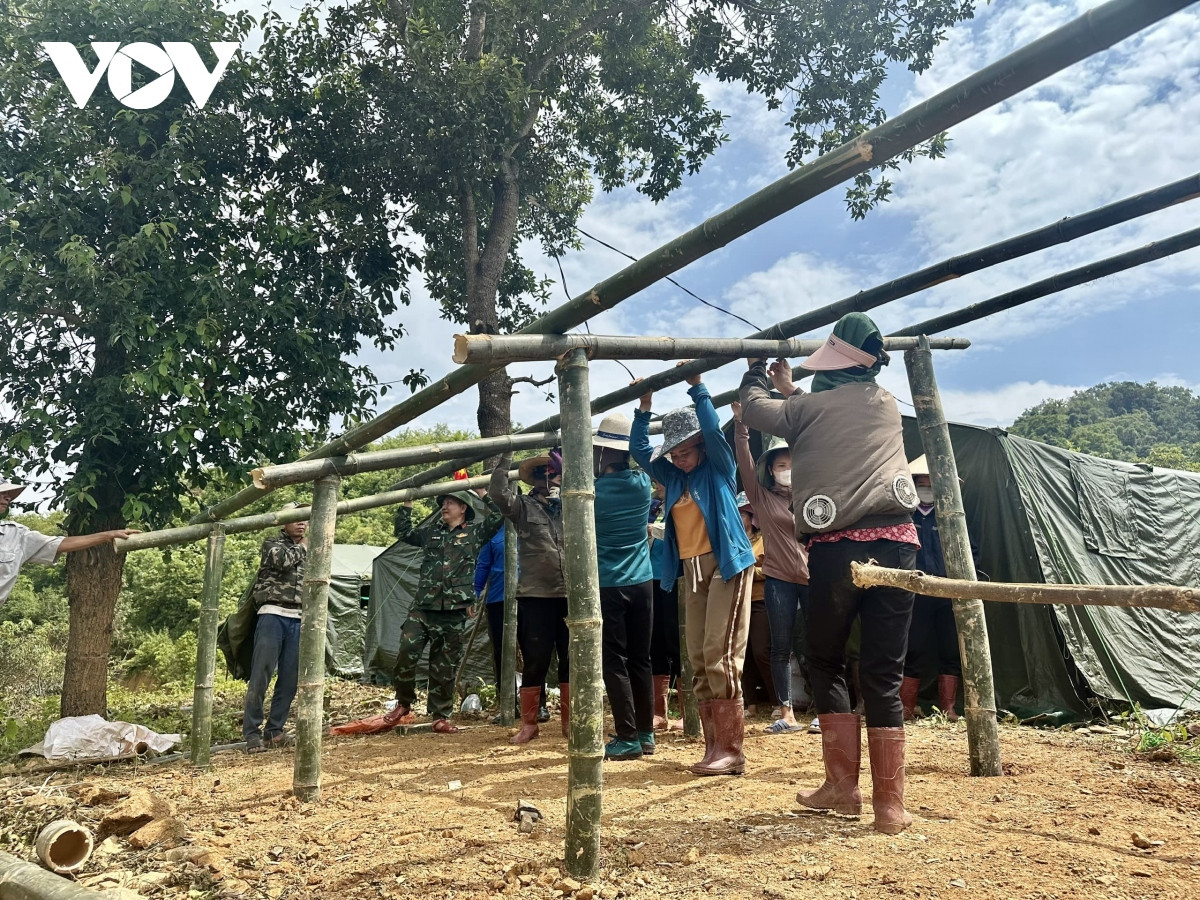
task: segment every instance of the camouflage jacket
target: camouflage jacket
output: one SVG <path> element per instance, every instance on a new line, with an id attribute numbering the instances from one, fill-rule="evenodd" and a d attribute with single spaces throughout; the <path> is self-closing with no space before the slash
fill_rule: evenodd
<path id="1" fill-rule="evenodd" d="M 307 545 L 295 543 L 288 535 L 282 534 L 263 541 L 260 564 L 253 590 L 253 598 L 257 608 L 267 604 L 296 609 L 301 609 L 301 590 L 305 563 L 307 556 Z"/>
<path id="2" fill-rule="evenodd" d="M 441 610 L 466 609 L 475 603 L 474 576 L 477 557 L 482 548 L 500 528 L 503 521 L 502 514 L 488 502 L 486 516 L 481 516 L 474 507 L 469 507 L 467 521 L 459 528 L 449 529 L 436 514 L 421 525 L 414 525 L 412 510 L 405 507 L 398 507 L 395 522 L 395 534 L 399 540 L 424 549 L 419 580 L 412 609 Z"/>

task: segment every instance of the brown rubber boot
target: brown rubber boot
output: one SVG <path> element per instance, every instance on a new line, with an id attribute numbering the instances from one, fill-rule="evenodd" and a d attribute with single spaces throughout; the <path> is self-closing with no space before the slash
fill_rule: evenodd
<path id="1" fill-rule="evenodd" d="M 822 758 L 825 770 L 825 781 L 817 790 L 799 791 L 796 801 L 807 808 L 830 810 L 842 815 L 857 816 L 861 814 L 862 798 L 858 784 L 861 759 L 860 732 L 860 717 L 853 713 L 823 713 L 819 715 L 822 738 Z"/>
<path id="2" fill-rule="evenodd" d="M 867 734 L 873 787 L 872 794 L 872 803 L 875 816 L 874 829 L 886 834 L 897 834 L 912 824 L 912 818 L 904 808 L 905 754 L 905 733 L 903 728 L 880 728 L 867 728 Z"/>
<path id="3" fill-rule="evenodd" d="M 701 760 L 692 766 L 692 770 L 709 764 L 713 756 L 715 747 L 711 700 L 699 700 L 697 704 L 698 711 L 705 743 L 705 753 Z"/>
<path id="4" fill-rule="evenodd" d="M 900 687 L 900 697 L 903 709 L 904 722 L 916 720 L 916 705 L 921 682 L 920 678 L 905 676 Z"/>
<path id="5" fill-rule="evenodd" d="M 539 728 L 537 720 L 538 709 L 540 700 L 540 687 L 521 687 L 520 692 L 521 720 L 522 724 L 520 731 L 509 740 L 515 744 L 524 744 L 539 736 Z"/>
<path id="6" fill-rule="evenodd" d="M 952 675 L 939 675 L 938 682 L 939 707 L 949 722 L 957 722 L 959 717 L 956 711 L 956 705 L 959 681 L 959 677 Z"/>
<path id="7" fill-rule="evenodd" d="M 744 709 L 742 699 L 709 700 L 710 714 L 713 731 L 713 749 L 710 757 L 691 767 L 693 774 L 704 776 L 721 775 L 742 775 L 745 770 L 745 759 L 742 751 L 744 734 Z"/>
<path id="8" fill-rule="evenodd" d="M 569 713 L 570 687 L 569 683 L 560 683 L 560 716 L 562 736 L 565 738 L 569 736 Z"/>
<path id="9" fill-rule="evenodd" d="M 654 675 L 653 679 L 654 691 L 654 710 L 653 731 L 668 731 L 668 703 L 670 679 L 670 675 Z"/>

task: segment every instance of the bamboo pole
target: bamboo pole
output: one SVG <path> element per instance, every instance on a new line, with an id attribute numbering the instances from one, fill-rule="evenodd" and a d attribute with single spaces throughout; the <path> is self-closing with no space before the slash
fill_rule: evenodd
<path id="1" fill-rule="evenodd" d="M 523 335 L 564 333 L 742 235 L 994 105 L 1191 4 L 1195 0 L 1110 0 L 955 84 L 923 102 L 790 173 L 635 262 L 522 329 Z M 344 455 L 370 443 L 478 383 L 493 370 L 485 366 L 463 366 L 431 384 L 404 401 L 308 454 L 305 460 Z M 260 498 L 267 491 L 254 485 L 194 516 L 190 524 L 220 520 Z"/>
<path id="2" fill-rule="evenodd" d="M 107 891 L 102 893 L 85 888 L 72 881 L 0 850 L 0 897 L 4 900 L 101 900 L 112 895 Z"/>
<path id="3" fill-rule="evenodd" d="M 909 274 L 776 324 L 750 335 L 747 339 L 786 339 L 835 322 L 846 313 L 856 311 L 864 312 L 946 282 L 1113 226 L 1176 204 L 1193 200 L 1200 196 L 1200 173 L 1051 224 L 1034 230 L 936 263 Z M 593 415 L 636 400 L 644 390 L 657 391 L 683 381 L 688 375 L 706 372 L 725 364 L 726 360 L 706 356 L 685 365 L 671 368 L 647 377 L 635 387 L 623 388 L 592 400 Z M 393 488 L 402 488 L 437 480 L 460 467 L 484 457 L 469 457 L 436 466 L 427 471 L 398 482 Z M 524 429 L 530 432 L 558 428 L 558 416 L 551 416 Z M 737 399 L 737 390 L 713 396 L 714 405 L 719 407 Z M 922 328 L 912 334 L 932 334 L 941 329 Z M 795 370 L 796 378 L 805 373 Z"/>
<path id="4" fill-rule="evenodd" d="M 587 357 L 582 350 L 572 350 L 558 365 L 560 411 L 563 419 L 563 480 L 561 493 L 564 524 L 565 573 L 567 585 L 570 668 L 567 817 L 564 858 L 568 874 L 583 881 L 595 879 L 599 866 L 603 766 L 603 700 L 601 654 L 601 619 L 594 505 L 595 491 L 592 464 L 592 441 Z"/>
<path id="5" fill-rule="evenodd" d="M 191 764 L 205 769 L 210 765 L 211 735 L 216 646 L 219 617 L 220 590 L 224 566 L 225 531 L 218 524 L 209 535 L 199 617 L 191 741 Z"/>
<path id="6" fill-rule="evenodd" d="M 895 587 L 928 596 L 956 599 L 973 598 L 986 602 L 1163 609 L 1186 613 L 1200 614 L 1200 588 L 1162 585 L 1067 585 L 1060 584 L 983 582 L 933 576 L 917 571 L 896 570 L 870 564 L 853 563 L 852 567 L 854 583 L 860 587 L 883 586 Z"/>
<path id="7" fill-rule="evenodd" d="M 190 542 L 205 538 L 220 524 L 226 534 L 253 532 L 311 519 L 312 510 L 309 506 L 226 520 L 221 523 L 207 523 L 140 533 L 125 539 L 117 539 L 112 543 L 117 553 L 123 553 Z M 462 480 L 423 485 L 414 488 L 384 492 L 339 502 L 337 506 L 338 517 L 377 508 L 396 505 L 406 501 L 435 496 L 453 491 L 486 488 L 490 481 L 490 473 Z M 517 471 L 513 470 L 510 477 L 516 477 Z"/>
<path id="8" fill-rule="evenodd" d="M 686 633 L 687 613 L 684 594 L 683 579 L 678 579 L 676 583 L 676 592 L 678 612 L 680 660 L 680 671 L 677 688 L 685 737 L 699 738 L 701 734 L 701 723 L 698 710 L 698 704 L 693 685 L 694 674 L 687 648 Z"/>
<path id="9" fill-rule="evenodd" d="M 518 580 L 517 537 L 515 528 L 506 522 L 504 546 L 505 558 L 504 607 L 500 675 L 497 696 L 501 726 L 510 727 L 514 724 L 514 715 L 517 645 L 517 586 Z"/>
<path id="10" fill-rule="evenodd" d="M 299 668 L 296 699 L 296 748 L 293 779 L 293 796 L 304 802 L 319 801 L 321 790 L 326 631 L 331 562 L 336 520 L 336 509 L 340 478 L 336 475 L 325 475 L 314 482 L 311 526 L 308 534 L 309 548 L 305 566 L 302 594 L 302 616 L 299 655 Z"/>
<path id="11" fill-rule="evenodd" d="M 916 417 L 929 469 L 935 500 L 936 515 L 946 572 L 952 577 L 975 582 L 976 576 L 960 489 L 957 467 L 941 402 L 928 343 L 922 338 L 923 347 L 905 352 L 905 360 Z M 953 605 L 962 667 L 970 767 L 972 776 L 999 776 L 1003 774 L 1000 755 L 992 665 L 983 605 L 978 599 L 955 599 Z"/>
<path id="12" fill-rule="evenodd" d="M 573 349 L 584 349 L 589 359 L 673 359 L 690 360 L 702 355 L 732 359 L 753 357 L 770 358 L 807 357 L 826 344 L 826 339 L 792 340 L 652 337 L 586 334 L 548 335 L 512 335 L 456 334 L 455 339 L 454 362 L 505 363 L 558 359 Z M 941 338 L 930 344 L 935 350 L 960 350 L 970 348 L 970 341 L 959 338 Z M 916 337 L 885 339 L 884 348 L 895 353 L 917 347 Z"/>

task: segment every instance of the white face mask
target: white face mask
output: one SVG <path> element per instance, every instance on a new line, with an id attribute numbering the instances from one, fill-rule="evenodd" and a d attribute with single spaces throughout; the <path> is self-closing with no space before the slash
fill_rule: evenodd
<path id="1" fill-rule="evenodd" d="M 784 487 L 790 487 L 792 482 L 792 473 L 790 469 L 785 469 L 778 472 L 774 473 L 775 480 L 778 485 Z"/>
<path id="2" fill-rule="evenodd" d="M 928 506 L 934 505 L 935 500 L 932 486 L 916 485 L 916 494 L 921 505 Z"/>

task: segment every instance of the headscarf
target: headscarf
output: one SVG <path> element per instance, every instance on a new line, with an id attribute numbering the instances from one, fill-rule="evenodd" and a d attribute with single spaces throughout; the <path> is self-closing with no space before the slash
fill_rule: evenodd
<path id="1" fill-rule="evenodd" d="M 883 337 L 873 320 L 863 313 L 853 312 L 845 315 L 837 322 L 833 330 L 833 335 L 867 352 L 877 356 L 877 362 L 870 368 L 859 366 L 846 369 L 816 372 L 810 392 L 815 393 L 833 389 L 849 383 L 873 383 L 883 365 L 890 363 L 890 356 L 882 349 Z"/>

